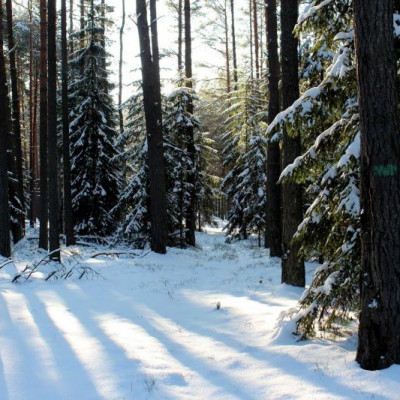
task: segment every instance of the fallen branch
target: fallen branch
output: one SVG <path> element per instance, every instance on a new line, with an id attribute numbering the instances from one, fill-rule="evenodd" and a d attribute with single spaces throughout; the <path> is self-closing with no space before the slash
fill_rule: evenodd
<path id="1" fill-rule="evenodd" d="M 0 269 L 1 269 L 7 265 L 15 262 L 13 261 L 15 260 L 9 259 L 11 260 L 8 260 L 2 264 L 0 265 Z"/>
<path id="2" fill-rule="evenodd" d="M 115 256 L 119 257 L 121 255 L 129 255 L 137 257 L 139 257 L 139 254 L 129 251 L 105 251 L 101 252 L 97 252 L 91 255 L 89 258 L 96 258 L 96 257 L 104 255 L 105 256 Z"/>

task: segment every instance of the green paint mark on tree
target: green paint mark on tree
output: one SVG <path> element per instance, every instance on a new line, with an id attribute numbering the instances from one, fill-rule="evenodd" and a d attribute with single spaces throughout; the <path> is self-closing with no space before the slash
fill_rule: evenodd
<path id="1" fill-rule="evenodd" d="M 373 170 L 374 176 L 381 177 L 391 177 L 397 175 L 398 171 L 398 166 L 394 164 L 380 164 L 382 165 L 377 165 L 373 166 Z"/>

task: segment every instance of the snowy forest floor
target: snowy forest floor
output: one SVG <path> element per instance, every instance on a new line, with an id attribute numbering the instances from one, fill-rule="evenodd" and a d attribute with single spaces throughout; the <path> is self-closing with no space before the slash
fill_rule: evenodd
<path id="1" fill-rule="evenodd" d="M 83 259 L 82 264 L 90 266 L 102 275 L 93 279 L 62 279 L 45 281 L 39 277 L 52 265 L 42 266 L 26 282 L 24 276 L 16 283 L 9 282 L 17 272 L 44 255 L 35 249 L 37 241 L 26 239 L 15 248 L 14 258 L 19 261 L 0 269 L 0 400 L 81 400 L 202 399 L 206 400 L 343 399 L 400 399 L 400 366 L 377 372 L 362 371 L 354 360 L 357 341 L 356 333 L 335 340 L 321 339 L 299 342 L 292 334 L 294 326 L 286 314 L 295 306 L 303 290 L 280 284 L 280 259 L 269 258 L 267 249 L 258 248 L 256 239 L 227 245 L 221 229 L 208 227 L 205 232 L 197 234 L 198 249 L 170 249 L 166 255 L 150 253 L 138 257 L 126 256 L 115 257 L 101 256 L 90 258 L 92 254 L 105 248 L 76 246 L 75 250 Z M 309 280 L 315 266 L 307 264 Z"/>

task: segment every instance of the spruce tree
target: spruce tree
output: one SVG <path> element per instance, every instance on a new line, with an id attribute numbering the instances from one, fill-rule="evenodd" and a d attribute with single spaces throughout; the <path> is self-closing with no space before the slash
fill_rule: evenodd
<path id="1" fill-rule="evenodd" d="M 317 329 L 327 330 L 333 327 L 336 322 L 350 319 L 350 311 L 358 310 L 359 304 L 360 242 L 359 163 L 359 130 L 357 110 L 353 42 L 353 27 L 351 1 L 345 0 L 320 5 L 322 1 L 316 0 L 311 3 L 300 16 L 296 31 L 302 36 L 301 84 L 305 91 L 289 108 L 281 112 L 269 127 L 269 132 L 279 138 L 283 122 L 289 133 L 293 131 L 301 135 L 306 151 L 282 172 L 281 179 L 298 182 L 305 186 L 305 201 L 308 207 L 305 216 L 296 233 L 295 240 L 300 245 L 300 254 L 306 259 L 320 260 L 323 265 L 316 270 L 311 285 L 304 293 L 300 302 L 300 311 L 297 322 L 298 332 L 305 336 L 314 334 Z"/>
<path id="2" fill-rule="evenodd" d="M 104 61 L 108 56 L 102 44 L 103 29 L 99 15 L 98 7 L 92 1 L 84 29 L 72 36 L 79 40 L 71 65 L 70 99 L 72 104 L 70 124 L 71 136 L 71 150 L 72 201 L 75 230 L 77 234 L 86 235 L 107 235 L 113 232 L 116 226 L 110 212 L 117 202 L 121 185 L 121 170 L 115 159 L 117 152 L 115 141 L 117 137 L 116 124 L 116 114 L 112 98 L 109 93 L 110 86 L 108 73 L 104 67 Z"/>
<path id="3" fill-rule="evenodd" d="M 126 166 L 126 184 L 122 189 L 117 203 L 110 213 L 119 221 L 116 233 L 117 240 L 125 241 L 131 245 L 138 248 L 142 248 L 151 243 L 151 227 L 150 204 L 149 181 L 149 173 L 147 161 L 148 153 L 145 116 L 143 106 L 143 96 L 140 89 L 128 99 L 122 107 L 126 110 L 125 129 L 119 134 L 116 144 L 120 151 L 116 156 L 115 161 Z"/>

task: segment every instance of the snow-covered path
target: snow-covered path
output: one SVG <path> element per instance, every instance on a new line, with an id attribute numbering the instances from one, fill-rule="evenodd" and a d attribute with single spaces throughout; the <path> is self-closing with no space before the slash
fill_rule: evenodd
<path id="1" fill-rule="evenodd" d="M 170 249 L 167 255 L 149 254 L 142 258 L 121 258 L 99 257 L 86 261 L 106 278 L 94 280 L 45 281 L 37 280 L 15 285 L 9 282 L 14 267 L 5 266 L 0 275 L 0 400 L 90 400 L 193 399 L 217 400 L 330 399 L 400 399 L 400 366 L 395 366 L 385 371 L 371 372 L 362 371 L 354 361 L 356 336 L 340 342 L 321 341 L 299 342 L 290 334 L 294 326 L 281 318 L 295 304 L 302 290 L 280 284 L 279 260 L 268 258 L 267 250 L 258 248 L 254 242 L 226 244 L 220 230 L 209 228 L 206 233 L 198 234 L 199 249 L 188 250 Z"/>

